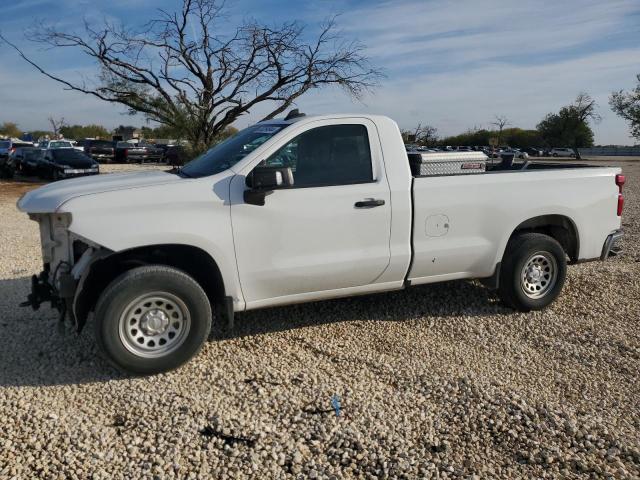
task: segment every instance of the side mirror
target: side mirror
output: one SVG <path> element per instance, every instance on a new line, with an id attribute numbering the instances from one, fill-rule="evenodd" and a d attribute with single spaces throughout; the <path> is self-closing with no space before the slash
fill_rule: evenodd
<path id="1" fill-rule="evenodd" d="M 244 191 L 244 199 L 246 203 L 261 206 L 265 204 L 265 196 L 272 193 L 274 189 L 290 187 L 294 184 L 291 168 L 287 167 L 276 167 L 258 166 L 246 177 L 246 184 L 249 189 Z"/>

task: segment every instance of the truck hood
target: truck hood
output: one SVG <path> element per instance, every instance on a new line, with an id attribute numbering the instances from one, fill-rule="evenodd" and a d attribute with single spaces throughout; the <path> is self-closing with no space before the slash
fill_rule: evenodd
<path id="1" fill-rule="evenodd" d="M 57 181 L 36 189 L 25 194 L 18 202 L 18 209 L 27 213 L 53 213 L 62 205 L 73 198 L 112 191 L 123 190 L 184 181 L 184 179 L 176 175 L 161 171 L 103 174 L 72 179 Z"/>

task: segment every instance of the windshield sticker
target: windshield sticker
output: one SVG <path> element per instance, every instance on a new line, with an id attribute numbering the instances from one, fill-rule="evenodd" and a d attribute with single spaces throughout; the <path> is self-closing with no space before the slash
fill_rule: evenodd
<path id="1" fill-rule="evenodd" d="M 257 129 L 256 129 L 254 133 L 259 134 L 271 134 L 275 133 L 280 130 L 280 126 L 263 126 Z"/>

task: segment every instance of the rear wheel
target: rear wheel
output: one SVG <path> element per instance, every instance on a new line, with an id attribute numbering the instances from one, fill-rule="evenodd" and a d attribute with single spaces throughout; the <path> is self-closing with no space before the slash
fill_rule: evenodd
<path id="1" fill-rule="evenodd" d="M 112 282 L 102 294 L 96 307 L 95 330 L 97 343 L 103 353 L 110 362 L 123 371 L 136 374 L 152 374 L 174 369 L 186 362 L 200 350 L 210 331 L 212 314 L 209 300 L 201 287 L 192 277 L 177 269 L 164 266 L 155 265 L 136 268 L 126 272 Z"/>
<path id="2" fill-rule="evenodd" d="M 566 255 L 560 244 L 554 239 L 544 234 L 529 233 L 516 236 L 508 244 L 501 267 L 499 294 L 506 304 L 520 311 L 540 310 L 552 303 L 561 292 L 566 276 Z"/>

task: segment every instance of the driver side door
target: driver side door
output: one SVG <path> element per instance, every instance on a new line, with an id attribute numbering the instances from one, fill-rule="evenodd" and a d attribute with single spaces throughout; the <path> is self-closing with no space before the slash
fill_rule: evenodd
<path id="1" fill-rule="evenodd" d="M 388 266 L 390 259 L 391 210 L 389 185 L 385 174 L 375 126 L 368 120 L 361 119 L 341 120 L 332 124 L 312 127 L 286 140 L 259 165 L 292 168 L 294 185 L 276 189 L 267 196 L 262 206 L 248 204 L 240 200 L 232 202 L 231 213 L 237 264 L 243 293 L 248 308 L 313 299 L 313 292 L 335 292 L 337 297 L 342 289 L 366 286 L 375 283 Z M 245 179 L 255 165 L 232 180 L 231 191 L 240 193 L 233 198 L 239 199 L 246 188 Z"/>

